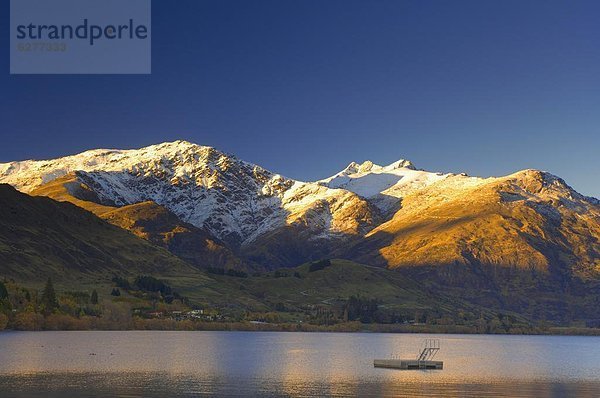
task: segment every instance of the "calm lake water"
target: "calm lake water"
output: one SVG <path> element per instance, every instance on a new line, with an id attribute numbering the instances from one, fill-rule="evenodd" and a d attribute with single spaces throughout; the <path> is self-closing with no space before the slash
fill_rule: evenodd
<path id="1" fill-rule="evenodd" d="M 0 332 L 0 396 L 34 397 L 63 396 L 122 396 L 133 397 L 164 396 L 362 396 L 484 397 L 488 396 L 533 397 L 600 397 L 600 337 L 385 334 L 244 332 L 178 332 L 128 331 L 121 332 Z M 373 358 L 389 358 L 392 354 L 410 358 L 415 357 L 423 338 L 440 338 L 442 347 L 437 359 L 444 360 L 444 370 L 394 370 L 373 368 Z"/>

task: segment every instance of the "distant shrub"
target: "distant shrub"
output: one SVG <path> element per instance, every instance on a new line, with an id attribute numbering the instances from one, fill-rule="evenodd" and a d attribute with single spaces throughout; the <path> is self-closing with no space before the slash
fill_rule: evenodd
<path id="1" fill-rule="evenodd" d="M 44 323 L 44 318 L 41 314 L 30 312 L 23 312 L 16 315 L 14 325 L 16 330 L 24 330 L 29 331 L 38 330 L 42 330 Z"/>
<path id="2" fill-rule="evenodd" d="M 83 291 L 68 291 L 63 293 L 64 298 L 70 298 L 75 302 L 81 305 L 89 304 L 90 296 L 87 292 Z"/>
<path id="3" fill-rule="evenodd" d="M 168 304 L 172 304 L 174 300 L 178 300 L 184 304 L 188 304 L 188 297 L 182 296 L 166 283 L 151 276 L 142 275 L 136 278 L 134 284 L 139 290 L 150 293 L 150 296 L 155 295 L 158 300 L 162 294 L 162 299 Z M 130 291 L 131 294 L 136 295 L 136 291 Z"/>
<path id="4" fill-rule="evenodd" d="M 135 280 L 134 284 L 141 290 L 149 292 L 159 292 L 164 295 L 172 295 L 173 291 L 171 287 L 163 282 L 151 276 L 143 275 L 139 275 Z"/>
<path id="5" fill-rule="evenodd" d="M 115 275 L 114 275 L 112 279 L 112 282 L 115 283 L 116 286 L 127 290 L 131 290 L 131 287 L 130 282 L 126 279 L 122 277 Z"/>
<path id="6" fill-rule="evenodd" d="M 8 292 L 3 282 L 0 281 L 0 300 L 8 298 Z"/>
<path id="7" fill-rule="evenodd" d="M 375 322 L 378 315 L 378 301 L 375 299 L 366 298 L 358 296 L 352 296 L 346 301 L 345 310 L 348 320 L 351 321 L 359 320 L 363 323 L 370 323 Z"/>
<path id="8" fill-rule="evenodd" d="M 117 288 L 113 288 L 111 292 L 111 295 L 114 296 L 120 296 L 121 294 L 120 290 Z"/>
<path id="9" fill-rule="evenodd" d="M 119 302 L 115 302 L 108 300 L 102 302 L 102 315 L 96 322 L 96 327 L 100 329 L 115 330 L 125 330 L 133 328 L 133 322 L 131 310 L 131 306 L 129 303 Z"/>
<path id="10" fill-rule="evenodd" d="M 44 289 L 42 293 L 41 299 L 41 303 L 44 314 L 47 315 L 51 314 L 54 311 L 59 308 L 59 304 L 56 295 L 51 279 L 52 278 L 48 278 Z"/>
<path id="11" fill-rule="evenodd" d="M 317 271 L 322 270 L 331 265 L 331 261 L 328 259 L 323 259 L 325 260 L 320 260 L 312 263 L 309 268 L 309 272 L 313 272 Z"/>
<path id="12" fill-rule="evenodd" d="M 45 319 L 44 330 L 86 330 L 90 329 L 91 324 L 90 319 L 86 317 L 82 318 L 77 318 L 72 316 L 61 314 L 52 314 Z"/>

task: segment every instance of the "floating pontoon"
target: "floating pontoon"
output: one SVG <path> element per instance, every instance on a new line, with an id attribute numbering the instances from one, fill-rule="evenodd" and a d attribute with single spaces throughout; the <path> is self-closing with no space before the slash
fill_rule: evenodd
<path id="1" fill-rule="evenodd" d="M 416 359 L 398 359 L 394 358 L 390 359 L 374 359 L 374 367 L 399 369 L 403 370 L 422 369 L 443 369 L 443 361 L 434 361 L 433 359 L 439 351 L 440 347 L 439 339 L 425 339 L 420 351 Z"/>

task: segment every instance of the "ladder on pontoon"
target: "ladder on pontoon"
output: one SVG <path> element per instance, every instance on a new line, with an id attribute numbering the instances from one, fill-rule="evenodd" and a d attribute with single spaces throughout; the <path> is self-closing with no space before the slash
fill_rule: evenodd
<path id="1" fill-rule="evenodd" d="M 439 339 L 425 339 L 423 342 L 420 353 L 417 357 L 417 361 L 431 361 L 436 355 L 440 348 L 440 343 Z"/>

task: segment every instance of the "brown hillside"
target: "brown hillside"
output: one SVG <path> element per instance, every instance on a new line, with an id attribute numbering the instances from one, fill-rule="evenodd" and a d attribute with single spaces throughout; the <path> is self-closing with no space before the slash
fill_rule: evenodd
<path id="1" fill-rule="evenodd" d="M 480 184 L 452 192 L 448 185 L 457 185 L 451 178 L 407 196 L 402 201 L 402 207 L 391 220 L 376 228 L 367 235 L 367 241 L 354 248 L 353 254 L 361 260 L 384 264 L 391 268 L 422 265 L 481 264 L 507 266 L 565 273 L 586 277 L 596 276 L 600 268 L 600 209 L 593 199 L 585 198 L 571 190 L 563 181 L 551 175 L 533 170 L 527 170 L 504 178 L 483 180 Z"/>

